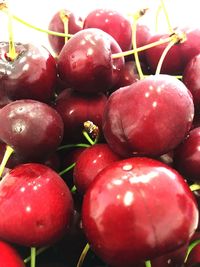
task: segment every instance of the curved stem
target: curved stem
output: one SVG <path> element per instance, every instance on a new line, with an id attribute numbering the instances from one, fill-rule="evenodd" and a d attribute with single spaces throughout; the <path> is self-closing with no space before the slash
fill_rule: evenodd
<path id="1" fill-rule="evenodd" d="M 81 254 L 76 267 L 81 267 L 85 258 L 90 247 L 91 246 L 87 243 Z"/>
<path id="2" fill-rule="evenodd" d="M 31 247 L 31 267 L 35 267 L 36 265 L 36 248 L 35 247 Z"/>
<path id="3" fill-rule="evenodd" d="M 151 267 L 151 261 L 147 260 L 149 261 L 145 261 L 145 267 Z"/>
<path id="4" fill-rule="evenodd" d="M 132 34 L 132 40 L 133 48 L 135 52 L 134 55 L 136 66 L 139 76 L 140 79 L 144 79 L 144 77 L 141 66 L 137 50 L 137 24 L 138 18 L 134 16 L 133 17 Z"/>
<path id="5" fill-rule="evenodd" d="M 39 249 L 37 249 L 36 253 L 36 257 L 37 256 L 49 248 L 48 245 L 47 247 L 43 247 Z M 28 256 L 28 257 L 24 259 L 24 262 L 25 264 L 31 261 L 31 256 Z"/>
<path id="6" fill-rule="evenodd" d="M 136 50 L 134 49 L 127 51 L 119 53 L 112 54 L 112 58 L 119 58 L 124 56 L 128 56 L 137 52 L 140 52 L 151 48 L 162 44 L 169 43 L 173 38 L 174 37 L 170 36 L 169 37 L 159 40 L 149 44 L 143 46 L 136 49 Z"/>
<path id="7" fill-rule="evenodd" d="M 8 2 L 7 3 L 7 9 L 8 21 L 8 25 L 9 41 L 9 49 L 8 56 L 11 61 L 13 61 L 17 56 L 17 54 L 15 48 L 14 39 L 13 30 L 12 15 Z"/>
<path id="8" fill-rule="evenodd" d="M 83 147 L 84 148 L 90 147 L 90 145 L 89 144 L 85 144 L 79 143 L 81 144 L 71 144 L 65 145 L 58 147 L 57 151 L 58 151 L 69 148 Z"/>
<path id="9" fill-rule="evenodd" d="M 169 31 L 169 33 L 173 33 L 173 29 L 170 22 L 168 13 L 166 7 L 164 3 L 164 0 L 160 0 L 161 2 L 161 6 L 164 12 L 165 16 Z"/>
<path id="10" fill-rule="evenodd" d="M 188 247 L 186 255 L 184 262 L 185 263 L 186 263 L 189 255 L 193 249 L 196 245 L 200 244 L 200 240 L 195 240 L 195 241 L 191 243 Z"/>
<path id="11" fill-rule="evenodd" d="M 190 190 L 193 191 L 200 190 L 200 185 L 198 184 L 193 184 L 191 185 L 190 186 Z"/>
<path id="12" fill-rule="evenodd" d="M 13 148 L 7 145 L 6 148 L 6 150 L 0 166 L 0 177 L 2 176 L 3 172 L 8 161 L 10 157 L 14 151 Z"/>
<path id="13" fill-rule="evenodd" d="M 156 70 L 155 74 L 158 75 L 156 74 L 160 74 L 161 68 L 164 60 L 167 54 L 172 47 L 176 42 L 176 40 L 172 40 L 166 47 L 163 52 L 159 60 Z"/>
<path id="14" fill-rule="evenodd" d="M 96 142 L 92 140 L 89 135 L 84 129 L 83 132 L 82 132 L 84 136 L 89 143 L 90 145 L 94 145 L 95 143 Z"/>
<path id="15" fill-rule="evenodd" d="M 61 176 L 69 171 L 74 168 L 74 167 L 76 163 L 74 163 L 72 164 L 63 170 L 64 171 L 59 172 L 60 177 Z"/>

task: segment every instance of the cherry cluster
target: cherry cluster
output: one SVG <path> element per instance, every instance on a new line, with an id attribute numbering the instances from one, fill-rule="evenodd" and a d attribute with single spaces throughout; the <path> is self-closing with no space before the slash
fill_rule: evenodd
<path id="1" fill-rule="evenodd" d="M 199 214 L 200 200 L 200 78 L 200 28 L 185 27 L 169 25 L 169 32 L 157 34 L 145 23 L 139 20 L 148 10 L 140 10 L 130 17 L 126 17 L 117 11 L 108 9 L 95 9 L 84 18 L 78 18 L 68 10 L 61 10 L 52 17 L 47 31 L 50 44 L 55 55 L 49 52 L 47 48 L 31 44 L 15 43 L 12 37 L 11 24 L 12 19 L 19 19 L 11 14 L 3 1 L 0 9 L 9 15 L 10 41 L 0 41 L 0 162 L 0 263 L 0 267 L 30 267 L 85 267 L 191 267 L 200 264 Z M 167 15 L 163 0 L 161 5 Z"/>

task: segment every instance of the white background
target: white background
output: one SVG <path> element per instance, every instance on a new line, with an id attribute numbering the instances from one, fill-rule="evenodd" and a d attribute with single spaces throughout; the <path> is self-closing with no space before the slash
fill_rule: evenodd
<path id="1" fill-rule="evenodd" d="M 140 8 L 150 7 L 151 12 L 147 17 L 149 16 L 149 22 L 154 28 L 155 18 L 154 13 L 160 2 L 159 0 L 81 0 L 10 0 L 9 1 L 12 13 L 25 20 L 39 27 L 47 29 L 51 17 L 59 10 L 64 8 L 70 10 L 76 14 L 84 17 L 90 10 L 97 8 L 110 8 L 121 11 L 126 14 L 129 13 L 133 13 Z M 164 0 L 169 14 L 170 21 L 174 25 L 185 23 L 192 23 L 199 27 L 200 27 L 199 1 L 197 0 L 184 1 L 178 0 Z M 48 47 L 50 49 L 47 36 L 45 33 L 40 33 L 14 21 L 13 23 L 14 35 L 15 41 L 28 42 L 37 42 Z M 7 16 L 0 12 L 0 41 L 8 41 Z M 163 30 L 166 26 L 166 21 L 162 12 L 159 18 L 159 28 Z"/>

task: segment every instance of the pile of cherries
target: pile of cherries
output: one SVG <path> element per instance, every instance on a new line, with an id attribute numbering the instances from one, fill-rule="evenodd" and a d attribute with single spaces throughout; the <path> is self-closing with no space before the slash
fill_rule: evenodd
<path id="1" fill-rule="evenodd" d="M 93 10 L 83 20 L 68 10 L 61 10 L 55 14 L 49 24 L 49 43 L 56 55 L 51 54 L 48 49 L 30 44 L 14 43 L 1 40 L 0 45 L 0 151 L 0 176 L 0 267 L 85 267 L 194 267 L 200 264 L 199 214 L 200 200 L 200 34 L 200 28 L 184 27 L 180 25 L 163 34 L 155 34 L 145 21 L 139 22 L 144 10 L 134 14 L 132 18 L 124 16 L 117 11 L 104 8 Z M 61 38 L 57 33 L 64 33 Z"/>

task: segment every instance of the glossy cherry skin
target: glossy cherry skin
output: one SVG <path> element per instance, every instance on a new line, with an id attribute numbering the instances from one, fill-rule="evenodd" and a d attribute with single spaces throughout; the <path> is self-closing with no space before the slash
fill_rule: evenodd
<path id="1" fill-rule="evenodd" d="M 174 74 L 178 74 L 182 75 L 183 71 L 190 60 L 195 56 L 200 53 L 200 28 L 184 28 L 177 30 L 187 34 L 186 35 L 187 40 L 181 43 L 174 45 L 168 52 L 162 64 L 161 73 L 173 75 Z M 159 45 L 146 50 L 145 55 L 146 53 L 146 59 L 151 69 L 152 73 L 156 73 L 155 72 L 159 60 L 167 44 Z M 156 41 L 169 37 L 169 35 L 165 34 L 159 34 L 153 35 L 147 40 L 149 44 Z"/>
<path id="2" fill-rule="evenodd" d="M 112 54 L 120 52 L 121 50 L 117 42 L 108 34 L 99 29 L 91 28 L 93 29 L 86 29 L 78 32 L 66 43 L 58 57 L 58 71 L 60 78 L 66 82 L 74 89 L 81 92 L 88 93 L 106 92 L 113 86 L 117 83 L 119 74 L 123 66 L 124 61 L 123 57 L 116 59 L 112 59 Z"/>
<path id="3" fill-rule="evenodd" d="M 1 217 L 0 226 L 0 237 L 11 242 L 25 246 L 34 247 L 44 246 L 52 244 L 62 237 L 69 227 L 73 209 L 73 202 L 71 194 L 67 186 L 57 173 L 45 165 L 33 163 L 20 165 L 11 171 L 8 175 L 4 176 L 0 184 L 0 213 Z"/>
<path id="4" fill-rule="evenodd" d="M 7 105 L 0 110 L 0 123 L 5 126 L 0 128 L 0 139 L 5 143 L 11 146 L 14 150 L 17 155 L 23 160 L 37 160 L 46 159 L 48 155 L 54 152 L 62 141 L 63 133 L 64 128 L 62 119 L 56 110 L 44 103 L 34 100 L 17 100 Z"/>
<path id="5" fill-rule="evenodd" d="M 68 143 L 82 140 L 82 132 L 84 128 L 83 126 L 84 122 L 88 121 L 92 121 L 95 125 L 99 127 L 101 136 L 102 130 L 102 119 L 105 106 L 107 101 L 107 97 L 103 94 L 90 95 L 82 94 L 71 89 L 67 89 L 60 93 L 55 102 L 55 108 L 62 118 L 64 123 L 64 138 Z"/>
<path id="6" fill-rule="evenodd" d="M 174 158 L 175 168 L 190 181 L 194 181 L 199 182 L 200 180 L 200 172 L 199 168 L 200 160 L 200 153 L 199 149 L 200 145 L 200 127 L 198 127 L 190 131 L 187 137 L 184 141 L 184 142 L 179 145 L 175 151 L 174 156 Z"/>
<path id="7" fill-rule="evenodd" d="M 9 47 L 8 43 L 2 43 L 0 50 L 0 81 L 3 87 L 8 98 L 13 100 L 22 99 L 32 99 L 37 100 L 43 102 L 50 102 L 54 96 L 54 87 L 56 83 L 57 75 L 57 71 L 56 62 L 54 58 L 47 49 L 41 46 L 37 46 L 30 44 L 26 44 L 16 43 L 17 58 L 11 61 L 6 55 L 8 53 Z"/>
<path id="8" fill-rule="evenodd" d="M 198 223 L 198 211 L 196 202 L 192 193 L 189 187 L 181 175 L 173 169 L 158 161 L 149 158 L 141 157 L 135 157 L 112 163 L 98 174 L 86 193 L 83 201 L 82 214 L 83 228 L 89 243 L 94 251 L 99 257 L 112 266 L 119 267 L 117 266 L 131 267 L 135 263 L 144 260 L 155 258 L 178 248 L 188 242 L 194 233 Z"/>
<path id="9" fill-rule="evenodd" d="M 76 18 L 74 14 L 71 11 L 64 9 L 62 10 L 61 10 L 55 14 L 53 16 L 49 23 L 48 29 L 55 32 L 64 33 L 64 24 L 61 18 L 61 13 L 65 14 L 68 19 L 68 33 L 70 34 L 74 34 L 82 29 L 82 25 L 83 23 L 81 18 Z M 59 54 L 65 43 L 65 39 L 66 38 L 48 34 L 48 38 L 49 42 L 51 46 L 51 47 L 56 54 Z"/>
<path id="10" fill-rule="evenodd" d="M 91 28 L 97 28 L 102 30 L 112 36 L 117 42 L 123 51 L 126 51 L 131 49 L 132 45 L 132 27 L 130 22 L 124 15 L 119 12 L 115 10 L 107 9 L 95 9 L 88 14 L 84 20 L 84 24 L 83 27 L 84 29 Z"/>
<path id="11" fill-rule="evenodd" d="M 111 150 L 107 144 L 96 144 L 86 149 L 82 152 L 78 158 L 78 159 L 74 168 L 73 176 L 74 180 L 74 183 L 77 189 L 81 194 L 85 194 L 90 185 L 95 178 L 98 173 L 113 162 L 121 159 L 120 158 L 120 157 Z"/>
<path id="12" fill-rule="evenodd" d="M 192 94 L 196 112 L 200 110 L 200 54 L 198 54 L 190 60 L 185 69 L 183 73 L 183 81 Z"/>
<path id="13" fill-rule="evenodd" d="M 17 251 L 9 244 L 3 241 L 0 241 L 0 266 L 3 267 L 25 267 L 25 265 L 23 261 Z"/>
<path id="14" fill-rule="evenodd" d="M 191 126 L 194 114 L 194 104 L 190 92 L 182 82 L 172 76 L 166 75 L 156 75 L 154 76 L 150 76 L 129 86 L 118 89 L 109 97 L 104 111 L 103 122 L 103 130 L 106 141 L 110 145 L 114 152 L 118 153 L 122 156 L 126 157 L 135 155 L 159 156 L 174 149 L 186 136 Z"/>

